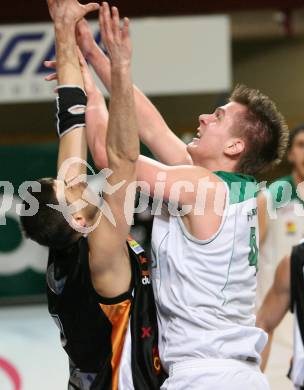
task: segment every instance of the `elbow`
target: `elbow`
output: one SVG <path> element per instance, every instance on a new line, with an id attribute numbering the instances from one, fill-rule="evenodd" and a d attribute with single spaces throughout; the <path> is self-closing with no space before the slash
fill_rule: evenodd
<path id="1" fill-rule="evenodd" d="M 117 150 L 117 148 L 113 148 L 108 146 L 107 149 L 107 155 L 109 163 L 109 165 L 117 166 L 121 166 L 123 164 L 129 164 L 134 165 L 137 163 L 139 156 L 139 148 L 131 148 L 127 150 L 123 151 L 124 150 Z"/>
<path id="2" fill-rule="evenodd" d="M 95 166 L 98 170 L 101 170 L 108 167 L 108 162 L 106 158 L 100 157 L 101 158 L 97 157 L 98 158 L 94 158 L 94 162 Z"/>
<path id="3" fill-rule="evenodd" d="M 256 327 L 262 329 L 267 333 L 268 333 L 267 327 L 265 326 L 266 324 L 261 321 L 257 319 L 256 323 Z"/>
<path id="4" fill-rule="evenodd" d="M 105 145 L 101 142 L 100 142 L 98 138 L 95 138 L 93 143 L 93 147 L 91 148 L 91 152 L 94 163 L 96 167 L 96 168 L 101 170 L 108 167 L 108 159 L 106 150 Z"/>
<path id="5" fill-rule="evenodd" d="M 100 170 L 105 168 L 108 167 L 108 160 L 106 152 L 104 148 L 98 148 L 98 150 L 94 150 L 92 153 L 92 157 L 96 168 Z"/>
<path id="6" fill-rule="evenodd" d="M 257 318 L 256 323 L 256 327 L 263 329 L 268 335 L 269 337 L 272 334 L 274 329 L 270 326 L 270 324 L 258 315 Z"/>
<path id="7" fill-rule="evenodd" d="M 110 152 L 108 155 L 108 167 L 112 169 L 113 170 L 121 169 L 122 167 L 129 170 L 130 169 L 135 170 L 138 159 L 133 156 L 128 156 L 116 154 L 112 154 Z"/>

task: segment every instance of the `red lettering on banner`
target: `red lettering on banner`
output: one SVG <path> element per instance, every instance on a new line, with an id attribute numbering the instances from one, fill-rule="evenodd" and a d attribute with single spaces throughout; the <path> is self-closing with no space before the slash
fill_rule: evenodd
<path id="1" fill-rule="evenodd" d="M 14 366 L 6 360 L 2 358 L 0 358 L 0 369 L 2 369 L 9 378 L 13 384 L 14 386 L 14 390 L 21 390 L 21 383 L 22 383 L 20 374 L 18 372 Z"/>

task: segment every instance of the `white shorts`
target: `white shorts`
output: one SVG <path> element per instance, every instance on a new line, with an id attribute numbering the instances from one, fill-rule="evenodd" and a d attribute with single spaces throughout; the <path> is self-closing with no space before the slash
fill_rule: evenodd
<path id="1" fill-rule="evenodd" d="M 259 366 L 255 363 L 251 363 L 232 359 L 197 359 L 173 364 L 170 368 L 169 376 L 161 388 L 161 390 L 271 390 L 265 375 L 260 370 Z"/>

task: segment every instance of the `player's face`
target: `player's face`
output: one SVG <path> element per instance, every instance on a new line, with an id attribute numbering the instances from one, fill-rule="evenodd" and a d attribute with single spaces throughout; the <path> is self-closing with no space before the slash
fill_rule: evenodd
<path id="1" fill-rule="evenodd" d="M 194 138 L 187 148 L 194 162 L 198 164 L 202 164 L 207 160 L 219 159 L 224 156 L 224 151 L 226 146 L 233 137 L 233 129 L 235 129 L 242 114 L 246 113 L 246 107 L 236 102 L 231 102 L 223 106 L 218 108 L 211 114 L 203 114 L 199 116 L 199 125 L 197 134 L 197 138 Z"/>
<path id="2" fill-rule="evenodd" d="M 68 205 L 72 205 L 76 207 L 78 202 L 83 202 L 84 205 L 81 211 L 80 211 L 83 216 L 88 222 L 95 217 L 99 209 L 98 207 L 100 204 L 100 199 L 90 188 L 85 182 L 80 182 L 73 184 L 73 180 L 69 184 L 56 181 L 56 194 L 59 201 L 64 197 L 65 201 Z M 60 192 L 60 187 L 65 189 L 63 194 L 61 189 Z"/>
<path id="3" fill-rule="evenodd" d="M 302 132 L 301 132 L 294 138 L 293 143 L 291 149 L 289 153 L 289 160 L 293 165 L 295 170 L 303 179 L 304 181 L 304 131 Z"/>

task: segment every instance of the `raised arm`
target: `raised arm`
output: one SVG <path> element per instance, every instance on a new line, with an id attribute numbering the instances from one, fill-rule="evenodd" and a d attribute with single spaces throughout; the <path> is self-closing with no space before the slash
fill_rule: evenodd
<path id="1" fill-rule="evenodd" d="M 268 342 L 262 354 L 262 360 L 261 367 L 263 371 L 266 367 L 270 352 L 273 333 L 275 329 L 280 323 L 290 307 L 290 257 L 285 257 L 280 263 L 276 271 L 274 282 L 267 295 L 259 311 L 258 310 L 256 325 L 257 326 L 265 330 L 269 336 Z"/>
<path id="2" fill-rule="evenodd" d="M 191 159 L 186 149 L 186 145 L 170 130 L 163 118 L 156 108 L 151 102 L 138 88 L 134 86 L 134 96 L 137 115 L 139 126 L 139 133 L 141 140 L 161 162 L 169 165 L 186 164 L 192 164 Z M 93 66 L 97 74 L 109 92 L 112 93 L 111 70 L 111 64 L 109 59 L 98 46 L 95 42 L 86 20 L 81 20 L 77 27 L 77 41 L 85 56 Z M 97 147 L 91 150 L 95 161 L 100 161 L 100 152 Z M 93 129 L 88 130 L 93 132 Z"/>
<path id="3" fill-rule="evenodd" d="M 98 150 L 98 153 L 93 157 L 96 167 L 100 169 L 108 167 L 108 160 L 106 150 L 106 140 L 109 116 L 109 115 L 105 100 L 103 95 L 96 85 L 85 60 L 80 50 L 79 51 L 79 58 L 85 89 L 87 96 L 87 106 L 85 118 L 86 122 L 86 130 L 87 140 L 90 151 Z"/>
<path id="4" fill-rule="evenodd" d="M 111 62 L 112 91 L 110 103 L 108 129 L 106 139 L 106 148 L 108 160 L 108 166 L 113 172 L 108 180 L 111 185 L 123 184 L 113 195 L 103 194 L 104 201 L 108 204 L 115 221 L 114 226 L 109 220 L 99 225 L 89 236 L 89 240 L 91 260 L 95 265 L 93 280 L 95 287 L 102 292 L 106 286 L 112 286 L 112 295 L 124 292 L 128 289 L 130 282 L 130 269 L 126 246 L 126 242 L 130 229 L 134 208 L 136 184 L 136 162 L 139 155 L 139 147 L 138 126 L 135 109 L 131 73 L 131 45 L 129 35 L 129 20 L 125 19 L 122 31 L 119 26 L 119 16 L 117 8 L 112 8 L 112 18 L 107 4 L 103 4 L 101 14 L 104 41 L 110 54 Z"/>
<path id="5" fill-rule="evenodd" d="M 76 0 L 64 0 L 58 1 L 52 0 L 48 0 L 49 11 L 54 23 L 56 46 L 57 68 L 58 86 L 71 86 L 83 88 L 83 81 L 79 63 L 75 33 L 76 24 L 85 14 L 91 11 L 99 9 L 99 5 L 93 3 L 85 5 L 80 5 Z M 58 158 L 57 166 L 59 170 L 63 162 L 71 157 L 77 157 L 86 161 L 87 155 L 87 147 L 84 126 L 73 129 L 60 138 Z M 68 171 L 65 179 L 68 180 L 86 172 L 86 166 L 83 164 L 73 164 Z"/>
<path id="6" fill-rule="evenodd" d="M 90 151 L 98 150 L 98 153 L 93 154 L 94 162 L 97 168 L 102 169 L 108 167 L 108 162 L 106 150 L 106 138 L 108 123 L 108 119 L 109 115 L 105 100 L 103 95 L 96 85 L 88 66 L 79 48 L 78 49 L 78 53 L 84 86 L 87 97 L 87 103 L 85 115 L 86 133 L 86 140 Z M 44 63 L 46 67 L 56 70 L 57 66 L 56 61 L 45 61 Z M 57 72 L 45 76 L 45 80 L 50 81 L 58 79 Z"/>

